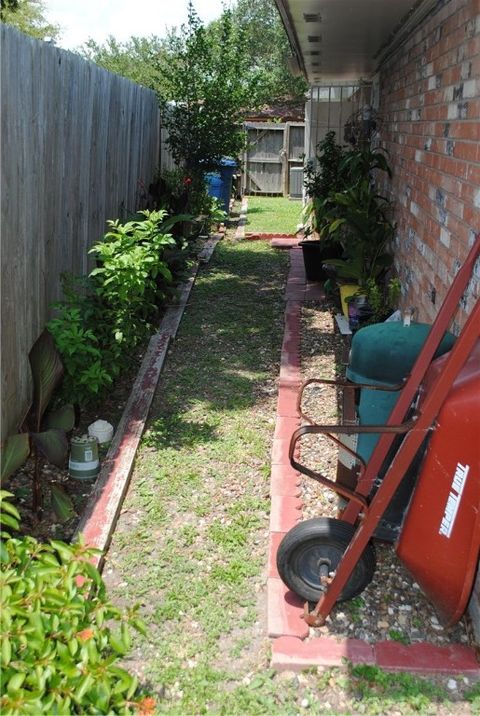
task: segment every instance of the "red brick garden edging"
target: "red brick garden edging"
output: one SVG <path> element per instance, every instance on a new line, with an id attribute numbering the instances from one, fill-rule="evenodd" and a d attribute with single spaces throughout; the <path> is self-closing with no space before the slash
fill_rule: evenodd
<path id="1" fill-rule="evenodd" d="M 175 305 L 167 309 L 157 333 L 152 336 L 112 442 L 76 531 L 76 535 L 82 534 L 86 545 L 103 551 L 91 561 L 97 566 L 101 568 L 120 513 L 121 507 L 128 488 L 137 449 L 144 430 L 149 411 L 167 353 L 170 341 L 174 339 L 195 281 L 199 266 L 203 262 L 208 262 L 221 235 L 213 235 L 204 245 L 198 256 L 198 263 L 194 265 L 187 280 L 180 286 L 180 294 Z"/>
<path id="2" fill-rule="evenodd" d="M 267 620 L 268 634 L 272 639 L 272 666 L 277 669 L 300 670 L 316 666 L 324 667 L 341 666 L 345 659 L 354 664 L 372 664 L 389 671 L 407 671 L 419 673 L 456 674 L 460 673 L 480 676 L 480 667 L 473 649 L 460 643 L 442 647 L 427 643 L 404 645 L 394 641 L 383 641 L 372 644 L 356 639 L 337 640 L 329 637 L 306 640 L 310 630 L 302 618 L 303 602 L 284 585 L 276 570 L 276 550 L 285 533 L 302 519 L 302 503 L 299 498 L 300 475 L 289 465 L 288 448 L 291 433 L 301 424 L 296 405 L 298 389 L 301 383 L 300 326 L 302 303 L 307 300 L 320 300 L 322 296 L 320 285 L 306 283 L 302 252 L 293 246 L 290 250 L 291 263 L 286 288 L 285 330 L 281 353 L 277 415 L 272 451 L 270 491 L 271 496 L 270 532 L 267 591 Z M 275 242 L 274 246 L 281 248 L 282 244 Z"/>

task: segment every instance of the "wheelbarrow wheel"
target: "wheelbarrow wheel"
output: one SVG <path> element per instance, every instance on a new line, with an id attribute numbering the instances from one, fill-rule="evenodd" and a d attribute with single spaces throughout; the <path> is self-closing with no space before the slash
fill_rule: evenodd
<path id="1" fill-rule="evenodd" d="M 279 546 L 277 556 L 277 568 L 281 578 L 290 589 L 305 600 L 316 603 L 326 590 L 325 581 L 336 569 L 355 531 L 354 526 L 340 520 L 329 518 L 314 518 L 298 524 L 286 534 Z M 344 601 L 352 598 L 361 593 L 370 582 L 374 574 L 376 564 L 374 547 L 369 543 L 356 565 L 347 584 L 341 593 L 338 601 Z"/>

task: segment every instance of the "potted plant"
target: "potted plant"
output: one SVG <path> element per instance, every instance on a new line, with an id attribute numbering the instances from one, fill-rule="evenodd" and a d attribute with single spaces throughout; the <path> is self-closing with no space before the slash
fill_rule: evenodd
<path id="1" fill-rule="evenodd" d="M 302 248 L 307 279 L 311 281 L 319 281 L 328 278 L 329 274 L 324 268 L 324 259 L 328 257 L 340 257 L 342 250 L 335 237 L 328 232 L 329 219 L 332 209 L 331 197 L 333 192 L 343 189 L 343 181 L 341 167 L 344 156 L 344 149 L 335 142 L 335 132 L 331 131 L 327 133 L 324 140 L 319 143 L 316 163 L 309 161 L 305 168 L 305 178 L 304 183 L 308 202 L 305 207 L 303 217 L 306 228 L 305 233 L 305 239 L 299 244 Z"/>
<path id="2" fill-rule="evenodd" d="M 368 280 L 366 288 L 348 297 L 346 300 L 348 311 L 347 318 L 348 316 L 349 326 L 352 332 L 363 326 L 384 321 L 392 314 L 397 307 L 401 292 L 401 285 L 398 278 L 392 278 L 385 284 L 379 284 L 373 279 Z"/>
<path id="3" fill-rule="evenodd" d="M 340 258 L 342 254 L 342 247 L 322 226 L 319 217 L 328 210 L 327 204 L 329 199 L 322 199 L 315 197 L 306 205 L 303 215 L 305 227 L 305 238 L 298 244 L 302 249 L 306 276 L 309 281 L 321 281 L 327 279 L 329 276 L 328 268 L 324 266 L 325 259 L 336 257 Z"/>
<path id="4" fill-rule="evenodd" d="M 330 197 L 330 207 L 324 218 L 326 231 L 330 237 L 334 237 L 336 244 L 342 246 L 342 257 L 334 255 L 323 259 L 324 264 L 335 269 L 340 289 L 343 312 L 348 315 L 346 300 L 347 296 L 354 296 L 357 303 L 366 302 L 367 290 L 370 280 L 382 287 L 386 274 L 393 262 L 393 257 L 387 250 L 394 233 L 394 225 L 390 218 L 392 207 L 388 199 L 377 192 L 372 179 L 372 170 L 380 170 L 390 172 L 386 159 L 381 153 L 367 149 L 352 151 L 345 155 L 341 168 L 345 181 L 350 181 L 350 186 L 342 191 L 333 193 Z"/>

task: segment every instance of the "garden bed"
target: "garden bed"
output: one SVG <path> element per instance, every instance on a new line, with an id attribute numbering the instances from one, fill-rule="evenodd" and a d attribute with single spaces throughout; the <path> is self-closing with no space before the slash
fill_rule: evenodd
<path id="1" fill-rule="evenodd" d="M 68 542 L 74 537 L 88 502 L 96 486 L 98 479 L 76 479 L 70 476 L 67 461 L 63 468 L 44 461 L 41 468 L 41 476 L 43 499 L 41 512 L 37 515 L 33 508 L 33 478 L 35 470 L 35 460 L 31 456 L 23 466 L 6 481 L 4 487 L 15 495 L 15 503 L 21 515 L 21 533 L 33 536 L 42 541 L 52 538 Z M 131 392 L 136 376 L 146 352 L 150 339 L 146 338 L 132 354 L 128 365 L 118 377 L 109 391 L 103 394 L 100 400 L 81 410 L 79 424 L 73 430 L 70 438 L 87 434 L 88 426 L 99 419 L 105 420 L 117 429 Z M 189 291 L 197 269 L 194 267 L 187 282 L 177 286 L 180 292 L 177 299 L 173 299 L 172 310 L 166 304 L 160 309 L 155 322 L 173 336 L 177 329 L 181 311 L 177 309 L 185 303 L 183 295 L 186 287 Z M 67 521 L 61 521 L 52 509 L 49 485 L 60 487 L 72 501 L 74 513 Z M 197 263 L 208 259 L 216 239 L 198 242 L 195 249 L 198 255 Z M 99 447 L 100 469 L 107 455 L 107 448 Z"/>
<path id="2" fill-rule="evenodd" d="M 54 484 L 62 487 L 73 501 L 75 515 L 66 522 L 59 521 L 50 505 L 48 490 L 45 490 L 43 515 L 39 520 L 32 509 L 32 491 L 34 467 L 34 458 L 30 458 L 15 474 L 10 477 L 5 487 L 15 495 L 15 503 L 21 515 L 21 533 L 33 536 L 42 541 L 53 538 L 69 542 L 74 535 L 78 523 L 95 483 L 95 479 L 91 480 L 77 480 L 69 476 L 68 465 L 63 469 L 47 463 L 42 467 L 43 485 Z M 140 349 L 132 358 L 131 364 L 122 373 L 115 382 L 113 387 L 98 405 L 82 410 L 79 427 L 74 429 L 73 434 L 80 436 L 87 433 L 88 426 L 98 419 L 107 420 L 116 429 L 129 396 L 132 384 L 142 359 L 144 349 Z M 106 450 L 100 449 L 100 462 L 105 456 Z"/>

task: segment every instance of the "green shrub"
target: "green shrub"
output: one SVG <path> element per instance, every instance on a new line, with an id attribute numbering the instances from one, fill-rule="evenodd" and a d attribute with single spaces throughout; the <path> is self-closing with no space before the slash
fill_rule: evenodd
<path id="1" fill-rule="evenodd" d="M 103 239 L 95 244 L 90 251 L 96 258 L 98 267 L 91 272 L 90 276 L 94 278 L 97 293 L 109 307 L 123 313 L 147 319 L 155 309 L 157 297 L 164 297 L 164 287 L 172 282 L 171 272 L 163 258 L 165 248 L 175 246 L 175 241 L 171 235 L 161 233 L 159 226 L 165 218 L 166 211 L 150 211 L 139 212 L 145 215 L 145 221 L 132 221 L 122 224 L 119 220 L 107 222 L 111 230 L 106 233 Z"/>
<path id="2" fill-rule="evenodd" d="M 108 601 L 104 583 L 99 573 L 90 561 L 95 551 L 80 543 L 72 545 L 56 541 L 44 545 L 30 537 L 13 538 L 7 531 L 1 531 L 1 607 L 0 620 L 2 635 L 1 659 L 2 679 L 1 712 L 3 716 L 23 716 L 27 714 L 130 714 L 139 711 L 148 712 L 146 708 L 152 706 L 152 698 L 138 696 L 138 680 L 116 663 L 128 651 L 130 644 L 129 625 L 144 633 L 144 627 L 137 617 L 136 609 L 121 611 Z M 2 529 L 17 529 L 19 517 L 15 507 L 7 501 L 11 493 L 0 491 Z"/>
<path id="3" fill-rule="evenodd" d="M 72 306 L 65 303 L 56 305 L 57 317 L 48 322 L 48 329 L 53 336 L 65 367 L 65 372 L 62 392 L 68 399 L 78 403 L 88 402 L 89 398 L 100 393 L 113 382 L 113 378 L 117 371 L 108 366 L 105 353 L 101 351 L 100 343 L 85 317 L 81 312 L 80 306 Z"/>
<path id="4" fill-rule="evenodd" d="M 135 348 L 150 331 L 152 321 L 165 297 L 172 292 L 173 278 L 169 263 L 180 271 L 185 262 L 181 255 L 185 252 L 183 239 L 175 240 L 168 231 L 172 226 L 191 217 L 184 215 L 166 218 L 166 211 L 141 211 L 142 218 L 123 223 L 109 220 L 110 231 L 90 251 L 96 256 L 97 266 L 88 277 L 73 278 L 69 276 L 63 276 L 64 301 L 55 305 L 56 315 L 48 324 L 65 367 L 65 376 L 62 395 L 72 402 L 84 404 L 96 398 L 110 386 Z"/>
<path id="5" fill-rule="evenodd" d="M 150 329 L 150 320 L 154 316 L 159 304 L 166 296 L 173 279 L 172 274 L 164 258 L 165 249 L 176 247 L 175 239 L 168 233 L 162 233 L 161 227 L 167 214 L 163 209 L 159 211 L 141 211 L 146 219 L 138 221 L 134 220 L 121 224 L 119 220 L 106 222 L 111 227 L 102 240 L 96 243 L 89 252 L 96 256 L 97 266 L 90 274 L 96 293 L 102 303 L 103 321 L 108 325 L 114 341 L 121 345 L 122 352 L 129 351 L 141 342 Z"/>

